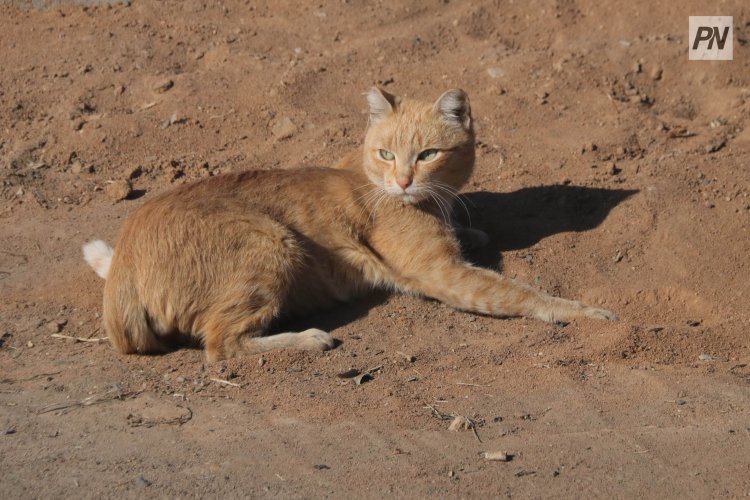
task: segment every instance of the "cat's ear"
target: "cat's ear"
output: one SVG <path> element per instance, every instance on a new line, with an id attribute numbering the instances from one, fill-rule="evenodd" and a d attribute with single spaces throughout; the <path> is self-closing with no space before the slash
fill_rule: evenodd
<path id="1" fill-rule="evenodd" d="M 468 130 L 471 125 L 471 110 L 468 96 L 463 90 L 457 89 L 453 89 L 446 92 L 438 99 L 434 105 L 434 110 L 449 121 L 460 125 Z"/>
<path id="2" fill-rule="evenodd" d="M 370 117 L 373 122 L 393 112 L 398 104 L 399 98 L 376 87 L 371 87 L 366 94 L 370 111 Z"/>

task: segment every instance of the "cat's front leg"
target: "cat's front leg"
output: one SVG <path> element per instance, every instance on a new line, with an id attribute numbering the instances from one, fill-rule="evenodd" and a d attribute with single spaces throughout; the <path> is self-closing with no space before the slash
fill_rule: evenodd
<path id="1" fill-rule="evenodd" d="M 411 288 L 459 309 L 501 317 L 520 316 L 539 319 L 549 322 L 563 322 L 580 317 L 613 320 L 618 318 L 610 311 L 585 305 L 579 302 L 550 296 L 534 289 L 529 286 L 504 277 L 498 273 L 461 262 L 440 262 L 432 261 L 420 276 L 416 276 L 412 279 Z"/>

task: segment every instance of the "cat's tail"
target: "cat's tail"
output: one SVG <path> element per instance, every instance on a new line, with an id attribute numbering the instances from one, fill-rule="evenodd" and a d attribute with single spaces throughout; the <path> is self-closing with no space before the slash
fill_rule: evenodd
<path id="1" fill-rule="evenodd" d="M 109 272 L 114 250 L 102 240 L 94 240 L 82 246 L 84 260 L 86 261 L 101 278 L 106 279 Z"/>

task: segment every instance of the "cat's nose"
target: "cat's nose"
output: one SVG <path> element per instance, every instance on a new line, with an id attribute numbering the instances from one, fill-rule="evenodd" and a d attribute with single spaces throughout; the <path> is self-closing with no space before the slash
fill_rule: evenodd
<path id="1" fill-rule="evenodd" d="M 412 178 L 408 177 L 403 177 L 399 178 L 396 178 L 396 183 L 404 190 L 406 190 L 412 183 Z"/>

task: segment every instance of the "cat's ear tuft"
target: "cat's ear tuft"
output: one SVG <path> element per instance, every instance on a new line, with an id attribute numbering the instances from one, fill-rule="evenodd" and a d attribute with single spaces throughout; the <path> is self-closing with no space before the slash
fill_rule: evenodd
<path id="1" fill-rule="evenodd" d="M 398 103 L 399 98 L 376 87 L 371 87 L 367 94 L 366 93 L 370 111 L 370 117 L 373 122 L 391 113 L 395 110 Z"/>
<path id="2" fill-rule="evenodd" d="M 463 90 L 457 89 L 453 89 L 444 93 L 436 102 L 434 106 L 435 111 L 441 115 L 447 120 L 460 125 L 468 130 L 471 125 L 471 110 L 468 96 Z"/>

